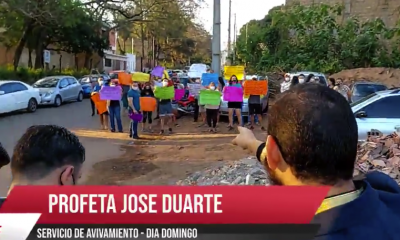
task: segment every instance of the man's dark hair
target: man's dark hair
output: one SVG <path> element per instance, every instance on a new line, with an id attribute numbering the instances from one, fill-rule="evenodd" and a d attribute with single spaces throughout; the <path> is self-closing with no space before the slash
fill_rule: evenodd
<path id="1" fill-rule="evenodd" d="M 30 180 L 37 180 L 43 178 L 52 171 L 65 165 L 72 165 L 78 168 L 85 161 L 85 149 L 79 141 L 78 137 L 65 128 L 53 125 L 38 125 L 29 127 L 16 144 L 12 158 L 11 165 L 12 172 L 14 176 L 22 175 Z"/>
<path id="2" fill-rule="evenodd" d="M 4 147 L 3 147 L 1 143 L 0 144 L 0 168 L 4 166 L 9 164 L 10 162 L 10 158 L 7 152 Z"/>
<path id="3" fill-rule="evenodd" d="M 297 178 L 306 182 L 311 181 L 317 182 L 321 184 L 331 185 L 335 184 L 338 180 L 347 180 L 352 179 L 357 150 L 358 138 L 358 127 L 353 113 L 346 99 L 341 96 L 341 94 L 329 88 L 316 84 L 306 83 L 304 84 L 299 84 L 281 94 L 280 97 L 270 109 L 268 117 L 268 134 L 274 137 L 285 161 L 291 168 Z"/>

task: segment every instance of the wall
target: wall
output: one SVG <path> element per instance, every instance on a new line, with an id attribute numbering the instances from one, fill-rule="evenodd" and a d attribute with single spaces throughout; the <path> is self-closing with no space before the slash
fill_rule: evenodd
<path id="1" fill-rule="evenodd" d="M 53 65 L 56 66 L 56 69 L 59 69 L 60 62 L 60 56 L 62 56 L 61 63 L 61 69 L 68 68 L 76 68 L 75 61 L 75 55 L 63 52 L 50 51 L 51 55 L 49 67 L 51 69 Z M 12 48 L 8 50 L 0 43 L 0 66 L 8 65 L 12 65 L 13 63 L 15 48 Z M 24 67 L 28 67 L 29 56 L 29 52 L 27 48 L 24 48 L 19 62 L 19 66 Z M 102 67 L 99 56 L 95 55 L 92 58 L 92 68 L 100 68 Z M 78 54 L 78 67 L 83 69 L 84 64 L 85 54 Z M 35 57 L 36 57 L 35 51 L 31 52 L 32 64 L 34 65 Z"/>
<path id="2" fill-rule="evenodd" d="M 323 3 L 332 5 L 337 4 L 341 4 L 345 7 L 344 14 L 344 18 L 351 16 L 357 16 L 362 22 L 369 19 L 380 18 L 390 27 L 394 27 L 396 23 L 399 19 L 399 15 L 400 1 L 398 0 L 286 0 L 286 5 L 291 4 L 295 2 L 299 2 L 302 4 L 307 5 Z"/>

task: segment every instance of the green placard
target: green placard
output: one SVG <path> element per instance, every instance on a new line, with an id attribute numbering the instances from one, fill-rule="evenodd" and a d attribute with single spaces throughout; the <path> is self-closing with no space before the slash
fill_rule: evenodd
<path id="1" fill-rule="evenodd" d="M 221 99 L 221 93 L 218 91 L 209 90 L 205 89 L 207 90 L 200 90 L 199 99 L 200 97 L 200 105 L 212 105 L 216 106 L 220 105 Z"/>
<path id="2" fill-rule="evenodd" d="M 168 87 L 155 87 L 154 94 L 156 98 L 161 99 L 170 99 L 174 98 L 175 93 L 174 92 L 174 87 L 172 86 Z"/>

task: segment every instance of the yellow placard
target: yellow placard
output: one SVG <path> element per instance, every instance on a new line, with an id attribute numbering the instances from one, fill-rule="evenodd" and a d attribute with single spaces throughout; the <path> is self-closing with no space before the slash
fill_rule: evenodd
<path id="1" fill-rule="evenodd" d="M 150 79 L 150 74 L 138 72 L 134 72 L 136 73 L 132 73 L 132 81 L 139 82 L 148 82 Z"/>
<path id="2" fill-rule="evenodd" d="M 164 69 L 163 75 L 163 79 L 169 79 L 170 78 L 168 72 L 165 70 Z"/>
<path id="3" fill-rule="evenodd" d="M 244 76 L 245 70 L 244 66 L 225 66 L 224 69 L 224 79 L 228 80 L 230 79 L 232 75 L 236 75 L 237 79 L 240 80 L 244 80 Z"/>

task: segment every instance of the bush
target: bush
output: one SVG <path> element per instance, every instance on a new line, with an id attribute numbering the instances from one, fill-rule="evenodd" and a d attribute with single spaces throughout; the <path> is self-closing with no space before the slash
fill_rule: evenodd
<path id="1" fill-rule="evenodd" d="M 82 69 L 78 70 L 74 69 L 62 69 L 61 72 L 58 70 L 49 70 L 47 71 L 43 69 L 33 69 L 22 67 L 17 68 L 17 71 L 14 71 L 13 66 L 0 66 L 0 80 L 17 80 L 22 81 L 28 84 L 32 84 L 39 79 L 47 76 L 64 75 L 69 75 L 78 78 L 91 73 L 88 69 Z"/>

